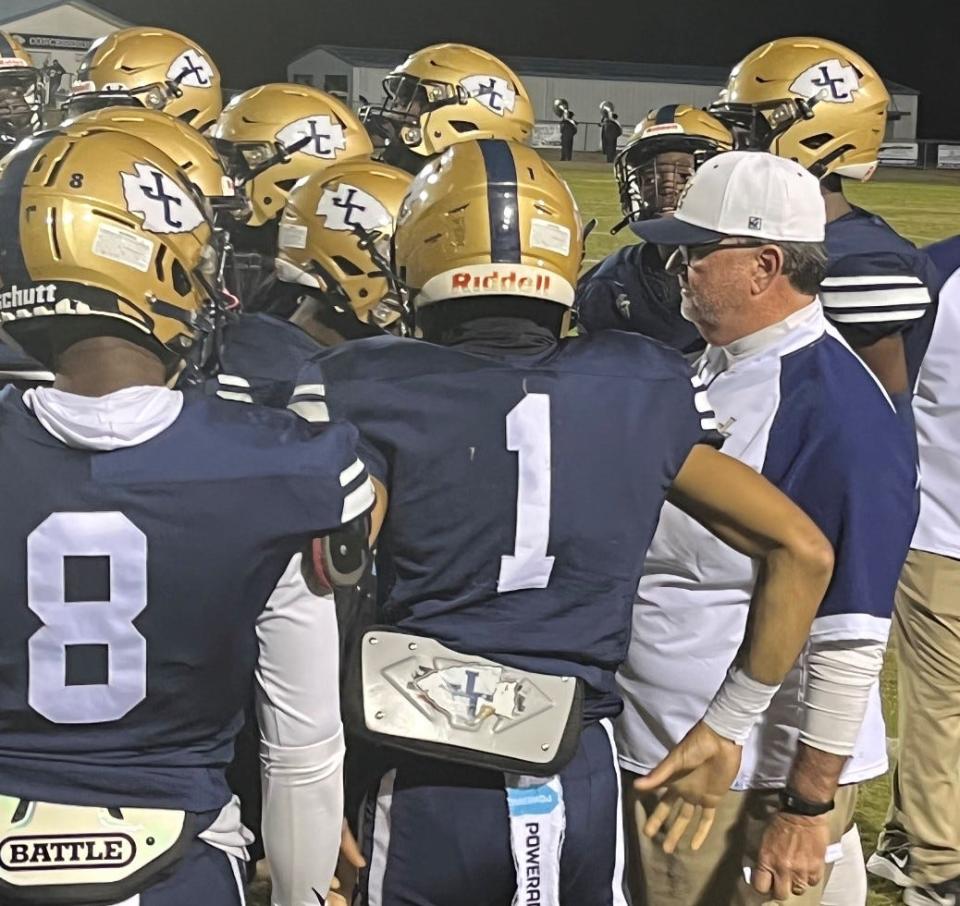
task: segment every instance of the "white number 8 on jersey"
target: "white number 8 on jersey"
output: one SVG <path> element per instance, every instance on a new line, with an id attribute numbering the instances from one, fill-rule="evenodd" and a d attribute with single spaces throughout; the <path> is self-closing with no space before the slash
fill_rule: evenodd
<path id="1" fill-rule="evenodd" d="M 44 624 L 28 641 L 29 674 L 28 701 L 31 708 L 51 721 L 60 724 L 99 723 L 121 719 L 146 697 L 146 641 L 132 623 L 147 605 L 147 538 L 126 516 L 119 512 L 55 513 L 42 522 L 27 538 L 27 580 L 28 606 Z M 109 596 L 107 600 L 66 601 L 65 557 L 105 557 L 109 565 Z M 99 645 L 107 648 L 107 679 L 106 683 L 67 685 L 68 646 Z"/>

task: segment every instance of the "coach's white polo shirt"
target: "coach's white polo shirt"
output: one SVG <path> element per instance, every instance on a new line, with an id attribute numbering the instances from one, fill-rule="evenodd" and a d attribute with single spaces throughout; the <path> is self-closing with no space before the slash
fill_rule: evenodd
<path id="1" fill-rule="evenodd" d="M 806 510 L 836 547 L 835 575 L 812 628 L 810 645 L 886 640 L 896 582 L 916 520 L 916 464 L 912 443 L 879 384 L 826 320 L 818 300 L 783 321 L 724 347 L 708 347 L 696 365 L 727 439 L 722 450 L 763 474 Z M 646 774 L 704 713 L 743 641 L 756 567 L 670 504 L 666 504 L 649 550 L 634 612 L 631 645 L 618 677 L 626 708 L 617 725 L 622 766 Z M 805 654 L 801 658 L 744 748 L 743 764 L 734 788 L 783 786 L 796 748 L 802 706 Z M 887 765 L 879 692 L 875 687 L 855 753 L 844 771 L 842 783 L 858 781 L 883 773 Z"/>

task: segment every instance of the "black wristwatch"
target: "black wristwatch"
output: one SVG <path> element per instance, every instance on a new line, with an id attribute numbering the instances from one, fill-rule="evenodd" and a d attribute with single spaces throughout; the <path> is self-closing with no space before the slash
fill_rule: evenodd
<path id="1" fill-rule="evenodd" d="M 816 817 L 830 812 L 834 807 L 834 801 L 824 802 L 814 802 L 804 799 L 786 788 L 779 791 L 780 811 L 784 813 L 809 817 Z"/>

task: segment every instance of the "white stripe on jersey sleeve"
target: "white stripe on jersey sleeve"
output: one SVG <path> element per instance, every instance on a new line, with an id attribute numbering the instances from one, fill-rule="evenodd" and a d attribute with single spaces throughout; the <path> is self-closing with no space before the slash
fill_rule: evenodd
<path id="1" fill-rule="evenodd" d="M 250 387 L 249 381 L 239 376 L 227 374 L 218 374 L 217 379 L 218 383 L 223 386 L 246 388 Z"/>
<path id="2" fill-rule="evenodd" d="M 822 292 L 822 300 L 825 309 L 842 308 L 867 308 L 880 307 L 889 308 L 929 304 L 931 300 L 929 292 L 925 286 L 912 288 L 890 289 L 891 288 L 848 292 Z"/>
<path id="3" fill-rule="evenodd" d="M 294 389 L 293 397 L 304 396 L 314 396 L 325 397 L 325 384 L 314 383 L 312 384 L 305 384 L 299 385 Z"/>
<path id="4" fill-rule="evenodd" d="M 247 403 L 253 403 L 254 401 L 251 395 L 247 393 L 236 391 L 218 390 L 216 394 L 221 399 L 237 401 Z"/>
<path id="5" fill-rule="evenodd" d="M 837 323 L 880 323 L 901 322 L 921 318 L 927 310 L 922 309 L 886 310 L 881 311 L 852 313 L 828 312 L 828 318 Z"/>
<path id="6" fill-rule="evenodd" d="M 879 286 L 902 285 L 924 286 L 922 279 L 913 275 L 893 275 L 889 276 L 871 275 L 864 276 L 829 276 L 824 278 L 821 284 L 821 288 L 829 288 L 847 286 L 867 286 L 874 285 Z"/>
<path id="7" fill-rule="evenodd" d="M 376 497 L 371 479 L 368 477 L 359 487 L 345 496 L 341 518 L 341 523 L 346 524 L 369 510 L 374 504 Z"/>
<path id="8" fill-rule="evenodd" d="M 328 406 L 323 402 L 312 400 L 296 400 L 288 404 L 287 408 L 309 422 L 314 423 L 322 423 L 330 421 Z"/>
<path id="9" fill-rule="evenodd" d="M 357 459 L 351 466 L 341 472 L 339 478 L 341 486 L 345 487 L 352 483 L 363 471 L 365 467 L 361 460 Z"/>
<path id="10" fill-rule="evenodd" d="M 330 422 L 330 417 L 328 407 L 324 401 L 325 395 L 325 385 L 320 383 L 300 384 L 295 388 L 287 408 L 306 420 L 313 423 Z"/>

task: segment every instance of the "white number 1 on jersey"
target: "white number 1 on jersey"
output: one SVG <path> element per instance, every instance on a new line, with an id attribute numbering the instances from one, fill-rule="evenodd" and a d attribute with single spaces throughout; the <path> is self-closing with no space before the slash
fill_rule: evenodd
<path id="1" fill-rule="evenodd" d="M 523 589 L 545 588 L 549 582 L 555 558 L 547 555 L 550 524 L 551 496 L 551 457 L 550 398 L 546 393 L 530 393 L 508 413 L 506 420 L 507 449 L 518 454 L 518 485 L 515 544 L 513 554 L 502 556 L 497 591 L 501 593 Z"/>

